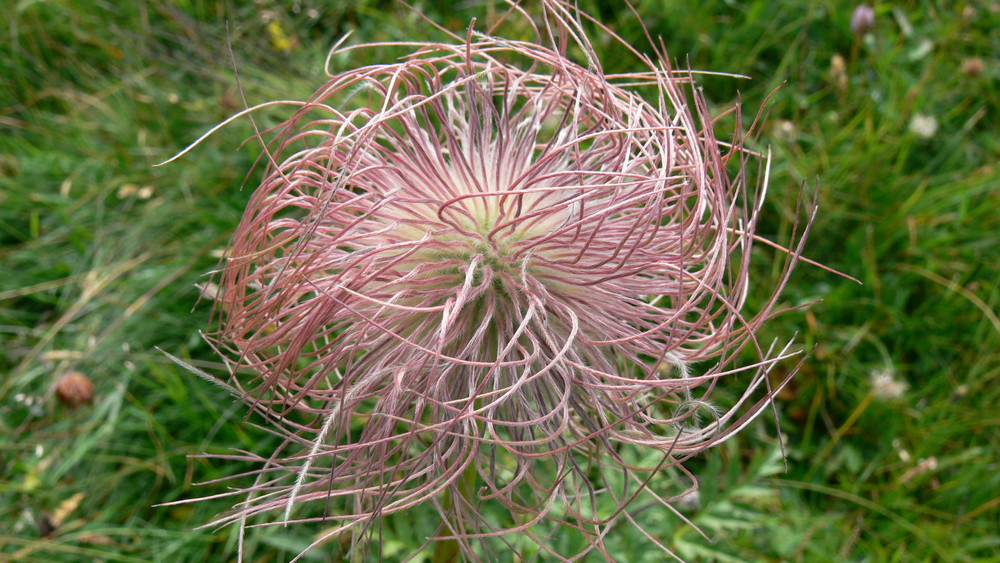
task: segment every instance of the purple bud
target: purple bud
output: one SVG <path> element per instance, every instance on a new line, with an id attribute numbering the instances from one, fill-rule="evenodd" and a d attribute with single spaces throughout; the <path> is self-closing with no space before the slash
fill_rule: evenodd
<path id="1" fill-rule="evenodd" d="M 860 36 L 871 31 L 875 25 L 875 14 L 874 9 L 870 6 L 862 4 L 856 7 L 852 15 L 850 25 L 852 31 L 855 35 Z"/>

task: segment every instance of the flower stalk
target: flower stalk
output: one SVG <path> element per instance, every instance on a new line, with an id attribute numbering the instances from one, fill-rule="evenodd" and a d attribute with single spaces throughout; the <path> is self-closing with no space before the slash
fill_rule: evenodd
<path id="1" fill-rule="evenodd" d="M 456 503 L 471 505 L 475 502 L 475 489 L 478 478 L 478 469 L 471 464 L 462 474 L 461 479 L 457 482 L 457 487 L 446 492 L 442 504 L 442 529 L 445 534 L 460 534 L 461 521 L 452 522 L 447 520 L 450 515 L 456 513 Z M 432 563 L 453 563 L 460 560 L 461 546 L 457 538 L 439 539 L 434 545 L 434 549 Z M 457 498 L 452 496 L 458 494 Z"/>

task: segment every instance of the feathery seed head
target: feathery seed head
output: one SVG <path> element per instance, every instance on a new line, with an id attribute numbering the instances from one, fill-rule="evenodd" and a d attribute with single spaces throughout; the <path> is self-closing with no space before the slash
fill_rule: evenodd
<path id="1" fill-rule="evenodd" d="M 754 316 L 742 314 L 759 200 L 747 192 L 746 162 L 755 156 L 743 147 L 738 108 L 734 140 L 717 140 L 705 102 L 689 72 L 674 71 L 663 52 L 644 60 L 646 72 L 606 76 L 580 22 L 588 17 L 562 1 L 546 0 L 542 45 L 474 33 L 451 44 L 422 44 L 400 61 L 338 72 L 284 124 L 272 131 L 266 177 L 249 202 L 221 273 L 223 323 L 209 339 L 230 361 L 235 384 L 256 410 L 272 418 L 287 444 L 264 462 L 246 499 L 223 523 L 274 512 L 292 519 L 335 521 L 330 536 L 429 501 L 444 515 L 437 538 L 453 538 L 469 559 L 491 559 L 488 538 L 522 530 L 549 551 L 535 524 L 550 520 L 585 536 L 587 548 L 603 551 L 603 536 L 640 492 L 665 502 L 665 494 L 645 487 L 656 472 L 724 440 L 757 416 L 772 394 L 755 393 L 770 366 L 790 353 L 767 354 L 752 336 L 768 315 L 800 250 L 793 250 L 772 299 Z M 746 390 L 735 406 L 722 411 L 707 398 L 718 378 L 746 373 Z M 735 367 L 732 357 L 749 345 L 762 357 L 752 366 Z M 655 88 L 653 100 L 637 95 L 637 88 Z M 307 505 L 319 506 L 325 513 L 311 517 Z M 583 65 L 565 54 L 583 51 Z"/>

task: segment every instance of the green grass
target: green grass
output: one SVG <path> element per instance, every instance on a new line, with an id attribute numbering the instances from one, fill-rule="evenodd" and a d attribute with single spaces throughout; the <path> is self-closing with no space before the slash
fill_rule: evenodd
<path id="1" fill-rule="evenodd" d="M 778 86 L 759 145 L 772 147 L 774 164 L 763 234 L 786 239 L 800 184 L 819 185 L 820 211 L 806 252 L 809 257 L 862 280 L 860 286 L 803 264 L 782 299 L 786 306 L 822 299 L 821 304 L 775 319 L 764 336 L 798 336 L 814 354 L 779 401 L 788 470 L 778 456 L 773 423 L 759 422 L 740 438 L 692 463 L 702 483 L 701 504 L 685 513 L 716 541 L 710 544 L 677 520 L 651 510 L 643 516 L 668 544 L 691 561 L 1000 561 L 1000 268 L 1000 9 L 988 2 L 878 4 L 876 32 L 862 41 L 851 34 L 849 2 L 646 2 L 636 8 L 682 66 L 747 74 L 752 80 L 706 77 L 702 84 L 720 108 L 739 95 L 751 112 Z M 440 37 L 411 13 L 393 2 L 298 2 L 298 12 L 277 3 L 148 2 L 105 4 L 55 0 L 15 3 L 0 34 L 0 399 L 0 561 L 194 561 L 234 559 L 234 529 L 192 531 L 232 505 L 227 498 L 163 509 L 153 504 L 223 492 L 223 485 L 192 486 L 247 468 L 188 455 L 242 448 L 263 452 L 273 438 L 243 421 L 245 410 L 225 393 L 170 363 L 155 347 L 202 364 L 215 360 L 197 332 L 210 327 L 210 306 L 199 302 L 195 284 L 213 269 L 249 193 L 240 189 L 258 151 L 246 121 L 228 127 L 175 164 L 153 167 L 244 105 L 230 64 L 226 24 L 248 103 L 307 97 L 321 82 L 325 50 L 348 29 L 353 41 Z M 247 544 L 253 561 L 287 561 L 315 530 L 287 529 L 251 533 Z M 83 372 L 96 386 L 94 403 L 71 411 L 57 402 L 52 388 L 63 372 Z M 644 43 L 635 19 L 615 2 L 581 2 L 637 46 Z M 428 16 L 456 30 L 497 11 L 474 2 L 458 10 L 423 1 Z M 613 554 L 625 561 L 661 561 L 635 531 L 621 525 L 610 542 Z M 392 519 L 386 523 L 385 558 L 396 561 L 422 542 L 420 533 Z M 901 397 L 885 398 L 872 384 L 878 372 L 908 385 Z M 616 48 L 599 43 L 610 71 L 630 68 Z M 917 115 L 934 117 L 938 130 L 926 139 L 911 127 Z M 73 507 L 51 532 L 42 521 Z M 973 57 L 986 63 L 978 75 L 962 68 Z M 389 54 L 374 52 L 349 64 L 364 65 Z M 762 253 L 761 273 L 776 265 Z M 264 113 L 261 122 L 280 119 L 280 112 Z"/>

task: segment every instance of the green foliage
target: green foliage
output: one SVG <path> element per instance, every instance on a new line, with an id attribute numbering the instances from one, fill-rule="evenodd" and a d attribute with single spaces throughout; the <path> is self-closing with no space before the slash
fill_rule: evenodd
<path id="1" fill-rule="evenodd" d="M 813 355 L 777 403 L 788 456 L 786 470 L 766 421 L 692 464 L 701 486 L 699 502 L 680 511 L 712 541 L 662 508 L 643 510 L 637 518 L 665 545 L 689 561 L 983 561 L 1000 559 L 1000 470 L 997 405 L 1000 400 L 1000 269 L 1000 91 L 1000 13 L 991 2 L 877 4 L 877 27 L 868 37 L 851 35 L 849 2 L 662 2 L 635 2 L 653 37 L 662 36 L 677 66 L 750 75 L 752 80 L 705 76 L 701 82 L 720 108 L 740 96 L 749 115 L 777 87 L 755 146 L 774 155 L 763 236 L 788 239 L 800 186 L 819 186 L 820 211 L 806 252 L 809 257 L 862 280 L 861 286 L 803 264 L 783 297 L 787 307 L 822 299 L 817 305 L 779 317 L 766 329 L 764 340 L 797 332 Z M 215 266 L 256 176 L 246 176 L 259 152 L 248 120 L 225 128 L 178 163 L 153 168 L 245 104 L 307 97 L 321 81 L 325 52 L 342 33 L 353 31 L 352 42 L 442 37 L 406 7 L 389 1 L 216 3 L 203 1 L 112 3 L 21 1 L 6 9 L 0 51 L 0 355 L 0 561 L 190 561 L 234 559 L 235 530 L 192 530 L 233 505 L 227 497 L 165 508 L 154 504 L 226 492 L 222 484 L 192 485 L 252 469 L 188 455 L 242 449 L 264 452 L 275 438 L 243 421 L 245 410 L 225 393 L 168 361 L 155 347 L 211 369 L 213 356 L 196 331 L 210 327 L 210 310 L 193 285 Z M 288 560 L 321 529 L 251 530 L 247 543 L 249 561 Z M 384 522 L 383 556 L 390 561 L 410 555 L 434 529 L 433 514 L 421 515 L 423 529 L 396 518 Z M 462 35 L 472 16 L 487 21 L 504 10 L 498 4 L 417 2 L 429 18 Z M 627 521 L 612 531 L 613 556 L 625 561 L 661 561 L 661 557 Z M 636 46 L 646 41 L 631 11 L 617 2 L 580 1 Z M 56 400 L 55 383 L 68 370 L 83 373 L 95 384 L 94 401 L 73 411 Z M 609 72 L 633 68 L 624 49 L 600 42 Z M 364 65 L 394 54 L 387 48 L 333 61 L 335 65 Z M 318 551 L 311 560 L 340 560 L 349 541 Z M 256 114 L 262 128 L 284 116 L 278 109 Z M 761 274 L 779 265 L 761 250 Z M 240 70 L 237 85 L 227 44 Z"/>

